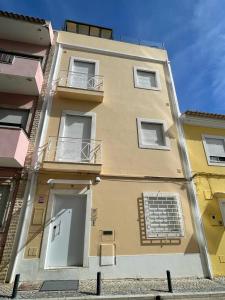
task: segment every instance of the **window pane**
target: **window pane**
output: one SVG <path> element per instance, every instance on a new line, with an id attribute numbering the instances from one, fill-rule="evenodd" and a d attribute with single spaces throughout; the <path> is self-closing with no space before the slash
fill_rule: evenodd
<path id="1" fill-rule="evenodd" d="M 78 27 L 79 25 L 78 29 L 78 33 L 86 35 L 89 35 L 89 27 L 90 26 L 86 25 L 79 24 Z"/>
<path id="2" fill-rule="evenodd" d="M 9 195 L 10 190 L 10 186 L 6 185 L 0 185 L 0 227 L 4 226 L 3 225 L 4 218 L 5 214 L 6 206 L 7 208 L 7 203 Z"/>
<path id="3" fill-rule="evenodd" d="M 29 110 L 25 110 L 7 109 L 1 108 L 0 111 L 0 121 L 1 125 L 14 126 L 21 126 L 24 130 L 26 127 L 26 126 L 29 114 Z"/>
<path id="4" fill-rule="evenodd" d="M 165 146 L 165 143 L 163 131 L 163 125 L 161 124 L 150 123 L 146 122 L 142 122 L 141 124 L 141 128 L 142 140 L 143 144 L 148 145 L 154 145 Z"/>
<path id="5" fill-rule="evenodd" d="M 183 231 L 183 222 L 180 204 L 176 197 L 172 197 L 173 201 L 171 201 L 171 197 L 167 198 L 168 197 L 161 197 L 160 195 L 155 197 L 144 197 L 145 224 L 146 224 L 146 238 L 169 237 L 178 237 L 183 236 L 184 232 Z"/>
<path id="6" fill-rule="evenodd" d="M 90 35 L 92 36 L 99 37 L 100 35 L 100 29 L 97 27 L 95 27 L 91 26 L 90 29 Z"/>
<path id="7" fill-rule="evenodd" d="M 101 37 L 107 39 L 111 39 L 112 37 L 112 31 L 111 30 L 103 29 L 101 31 Z"/>
<path id="8" fill-rule="evenodd" d="M 141 87 L 146 88 L 157 87 L 156 77 L 156 73 L 155 72 L 151 72 L 145 71 L 137 70 L 137 75 L 138 85 Z"/>
<path id="9" fill-rule="evenodd" d="M 95 63 L 84 62 L 80 61 L 74 61 L 74 63 L 72 71 L 70 74 L 69 82 L 71 87 L 81 88 L 86 89 L 95 87 L 94 86 L 94 79 L 93 77 L 95 73 Z"/>
<path id="10" fill-rule="evenodd" d="M 205 140 L 207 145 L 207 149 L 209 156 L 221 157 L 225 157 L 225 153 L 224 140 L 222 139 L 210 138 L 206 138 Z"/>
<path id="11" fill-rule="evenodd" d="M 68 22 L 66 23 L 67 29 L 68 32 L 72 32 L 76 33 L 77 31 L 77 27 L 76 23 L 72 22 Z"/>

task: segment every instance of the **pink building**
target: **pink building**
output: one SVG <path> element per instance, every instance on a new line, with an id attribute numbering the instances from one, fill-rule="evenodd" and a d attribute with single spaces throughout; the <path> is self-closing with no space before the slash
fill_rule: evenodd
<path id="1" fill-rule="evenodd" d="M 7 273 L 11 263 L 12 251 L 19 219 L 22 202 L 31 162 L 33 149 L 39 117 L 36 110 L 41 109 L 41 94 L 47 62 L 53 39 L 53 32 L 50 23 L 45 20 L 6 12 L 0 10 L 0 262 L 1 266 L 0 277 L 1 282 L 7 280 Z"/>

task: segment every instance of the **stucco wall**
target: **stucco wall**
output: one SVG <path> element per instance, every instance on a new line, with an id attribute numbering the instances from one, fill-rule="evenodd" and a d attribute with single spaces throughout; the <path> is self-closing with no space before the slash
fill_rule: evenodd
<path id="1" fill-rule="evenodd" d="M 225 233 L 219 202 L 225 198 L 225 168 L 220 166 L 208 166 L 207 159 L 202 140 L 202 135 L 206 134 L 210 135 L 225 136 L 225 129 L 219 128 L 213 128 L 190 125 L 184 125 L 185 134 L 188 148 L 189 155 L 195 182 L 199 206 L 204 227 L 204 230 L 207 242 L 208 252 L 210 257 L 213 273 L 215 276 L 220 275 L 225 275 Z"/>
<path id="2" fill-rule="evenodd" d="M 146 175 L 179 177 L 183 177 L 183 174 L 177 142 L 177 133 L 171 112 L 170 101 L 168 94 L 166 78 L 165 77 L 163 64 L 139 61 L 135 61 L 131 59 L 118 58 L 97 54 L 89 53 L 84 53 L 77 51 L 67 50 L 63 52 L 60 70 L 68 70 L 69 66 L 69 61 L 71 56 L 99 60 L 99 72 L 104 78 L 104 98 L 102 104 L 74 100 L 54 97 L 47 136 L 57 136 L 60 124 L 60 119 L 63 110 L 69 110 L 85 112 L 95 112 L 97 117 L 96 120 L 96 140 L 103 140 L 103 169 L 102 173 L 113 174 Z M 168 127 L 166 134 L 170 139 L 171 151 L 162 150 L 144 149 L 140 149 L 138 145 L 137 122 L 137 117 L 153 119 L 165 120 Z M 159 71 L 162 90 L 158 91 L 140 89 L 134 87 L 133 69 L 134 65 Z M 154 49 L 155 53 L 160 57 L 164 51 Z M 128 49 L 130 50 L 134 45 L 129 45 Z"/>

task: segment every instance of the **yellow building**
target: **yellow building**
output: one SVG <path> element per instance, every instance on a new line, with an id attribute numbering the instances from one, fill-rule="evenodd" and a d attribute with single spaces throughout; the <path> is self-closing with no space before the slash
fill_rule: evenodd
<path id="1" fill-rule="evenodd" d="M 189 276 L 208 276 L 204 246 L 201 242 L 201 231 L 194 215 L 195 211 L 192 197 L 188 198 L 191 188 L 186 177 L 185 165 L 182 161 L 182 146 L 180 141 L 179 112 L 174 86 L 166 51 L 160 48 L 126 43 L 112 40 L 112 30 L 67 21 L 65 31 L 58 32 L 56 51 L 53 63 L 46 113 L 39 146 L 36 168 L 31 181 L 26 212 L 13 274 L 20 273 L 23 280 L 64 279 L 75 279 L 96 278 L 96 271 L 102 271 L 104 278 L 149 277 L 165 277 L 166 270 L 171 270 L 174 277 Z"/>
<path id="2" fill-rule="evenodd" d="M 192 171 L 192 176 L 196 189 L 196 193 L 203 227 L 204 227 L 205 238 L 207 242 L 208 253 L 210 258 L 212 273 L 215 276 L 225 276 L 225 233 L 224 229 L 225 223 L 225 115 L 224 115 L 187 111 L 182 117 L 190 162 Z"/>

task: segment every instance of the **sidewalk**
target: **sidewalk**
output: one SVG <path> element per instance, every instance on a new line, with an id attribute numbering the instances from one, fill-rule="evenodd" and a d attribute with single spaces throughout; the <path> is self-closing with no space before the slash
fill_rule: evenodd
<path id="1" fill-rule="evenodd" d="M 96 280 L 90 280 L 80 281 L 79 287 L 79 291 L 69 291 L 43 292 L 39 291 L 41 283 L 28 284 L 24 283 L 21 284 L 16 298 L 25 299 L 46 299 L 53 298 L 57 299 L 61 298 L 76 299 L 82 298 L 82 300 L 89 299 L 125 299 L 131 298 L 134 299 L 156 299 L 156 295 L 160 295 L 162 300 L 163 299 L 225 299 L 225 278 L 217 278 L 213 280 L 193 278 L 176 279 L 172 280 L 174 294 L 168 293 L 167 281 L 160 279 L 140 279 L 102 280 L 102 291 L 101 296 L 96 296 Z M 12 285 L 0 285 L 0 299 L 5 298 L 10 296 L 12 291 Z"/>

